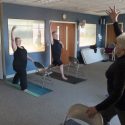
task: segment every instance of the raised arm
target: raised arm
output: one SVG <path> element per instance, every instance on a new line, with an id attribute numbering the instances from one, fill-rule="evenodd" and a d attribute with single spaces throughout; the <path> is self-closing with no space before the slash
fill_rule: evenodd
<path id="1" fill-rule="evenodd" d="M 118 17 L 120 13 L 120 11 L 115 8 L 115 5 L 114 8 L 109 7 L 109 10 L 106 10 L 107 15 L 108 14 L 111 19 L 113 23 L 114 29 L 116 36 L 116 37 L 120 35 L 122 32 L 120 28 L 119 29 L 118 21 Z"/>
<path id="2" fill-rule="evenodd" d="M 122 34 L 122 32 L 120 28 L 119 27 L 118 22 L 116 22 L 113 24 L 116 37 L 117 37 Z"/>
<path id="3" fill-rule="evenodd" d="M 16 26 L 13 26 L 11 32 L 11 44 L 13 51 L 16 51 L 17 47 L 16 43 L 15 42 L 14 31 L 16 28 Z"/>

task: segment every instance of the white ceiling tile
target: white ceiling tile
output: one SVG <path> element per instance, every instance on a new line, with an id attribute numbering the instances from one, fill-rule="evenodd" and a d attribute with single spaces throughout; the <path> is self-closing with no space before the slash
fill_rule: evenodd
<path id="1" fill-rule="evenodd" d="M 105 10 L 108 9 L 109 6 L 113 6 L 115 4 L 119 10 L 121 10 L 122 13 L 125 13 L 125 9 L 124 4 L 125 6 L 125 0 L 2 0 L 3 2 L 10 3 L 25 5 L 35 6 L 47 8 L 57 9 L 61 10 L 65 10 L 75 12 L 85 13 L 97 15 L 106 15 Z"/>

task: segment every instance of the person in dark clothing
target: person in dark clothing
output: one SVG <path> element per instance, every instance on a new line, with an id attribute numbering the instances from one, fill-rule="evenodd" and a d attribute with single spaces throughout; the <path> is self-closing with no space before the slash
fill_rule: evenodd
<path id="1" fill-rule="evenodd" d="M 53 35 L 51 37 L 51 41 L 52 55 L 53 60 L 52 64 L 55 66 L 59 66 L 60 67 L 60 71 L 61 73 L 62 79 L 67 80 L 67 78 L 64 74 L 64 70 L 63 65 L 61 58 L 62 48 L 64 48 L 64 47 L 63 43 L 59 40 L 58 39 L 58 35 L 56 31 L 53 31 L 51 35 Z"/>
<path id="2" fill-rule="evenodd" d="M 13 79 L 13 84 L 18 84 L 19 80 L 20 82 L 20 84 L 21 90 L 26 91 L 27 89 L 27 75 L 26 71 L 27 63 L 27 59 L 31 60 L 33 63 L 33 59 L 27 55 L 27 50 L 22 46 L 21 45 L 21 38 L 19 37 L 15 37 L 14 39 L 14 31 L 16 28 L 16 26 L 13 26 L 11 32 L 11 45 L 14 53 L 13 68 L 16 72 L 16 73 Z"/>
<path id="3" fill-rule="evenodd" d="M 93 117 L 97 112 L 100 112 L 102 114 L 104 121 L 104 125 L 109 125 L 111 118 L 117 114 L 120 121 L 121 125 L 125 125 L 125 34 L 124 32 L 123 34 L 118 25 L 118 16 L 120 12 L 119 11 L 115 9 L 115 6 L 114 8 L 110 8 L 110 9 L 106 11 L 108 15 L 109 15 L 113 22 L 114 29 L 116 36 L 117 41 L 115 51 L 115 55 L 116 53 L 117 59 L 111 65 L 106 72 L 107 84 L 107 88 L 109 96 L 103 101 L 95 106 L 94 107 L 90 107 L 88 108 L 86 113 L 87 113 L 89 117 Z"/>

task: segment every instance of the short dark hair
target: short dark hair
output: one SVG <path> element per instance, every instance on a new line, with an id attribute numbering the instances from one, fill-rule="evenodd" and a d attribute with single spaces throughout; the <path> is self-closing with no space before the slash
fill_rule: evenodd
<path id="1" fill-rule="evenodd" d="M 21 38 L 19 37 L 15 37 L 15 41 L 16 41 Z"/>
<path id="2" fill-rule="evenodd" d="M 54 31 L 53 30 L 52 35 L 56 33 L 58 31 Z"/>

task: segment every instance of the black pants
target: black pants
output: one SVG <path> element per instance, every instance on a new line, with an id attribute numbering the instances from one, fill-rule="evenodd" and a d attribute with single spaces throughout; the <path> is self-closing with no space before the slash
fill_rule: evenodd
<path id="1" fill-rule="evenodd" d="M 16 84 L 20 81 L 20 86 L 22 91 L 23 90 L 27 89 L 27 76 L 26 69 L 19 69 L 15 68 L 13 69 L 17 72 L 16 73 L 13 79 L 13 83 Z"/>
<path id="2" fill-rule="evenodd" d="M 113 106 L 109 108 L 104 111 L 101 112 L 104 122 L 104 125 L 106 125 L 107 122 L 111 122 L 109 121 L 116 115 L 118 115 L 118 117 L 120 121 L 121 125 L 125 125 L 125 111 L 118 110 L 118 109 Z"/>

